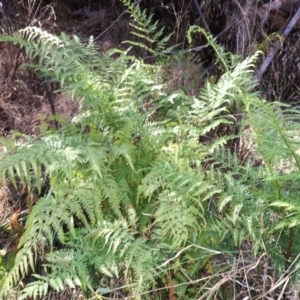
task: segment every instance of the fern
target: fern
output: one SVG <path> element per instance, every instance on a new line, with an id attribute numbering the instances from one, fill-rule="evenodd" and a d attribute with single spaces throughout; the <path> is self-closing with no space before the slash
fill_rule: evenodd
<path id="1" fill-rule="evenodd" d="M 139 6 L 135 4 L 130 0 L 122 0 L 123 4 L 127 6 L 130 14 L 135 22 L 129 23 L 133 28 L 132 34 L 139 39 L 135 41 L 129 40 L 125 41 L 125 42 L 135 46 L 141 47 L 143 49 L 149 52 L 150 54 L 155 55 L 169 54 L 177 46 L 171 46 L 167 47 L 167 43 L 169 42 L 171 37 L 173 33 L 166 35 L 164 33 L 164 28 L 157 30 L 158 21 L 153 22 L 153 15 L 147 16 L 146 10 L 141 10 Z"/>
<path id="2" fill-rule="evenodd" d="M 251 103 L 244 103 L 251 78 L 250 71 L 255 57 L 234 66 L 226 66 L 227 71 L 215 85 L 207 83 L 198 98 L 188 96 L 181 90 L 171 91 L 161 82 L 162 74 L 160 65 L 149 66 L 119 50 L 117 59 L 112 60 L 110 54 L 98 54 L 91 40 L 87 45 L 82 44 L 77 37 L 55 36 L 36 28 L 28 28 L 13 36 L 1 36 L 0 40 L 19 44 L 32 57 L 34 67 L 40 74 L 60 83 L 62 88 L 75 97 L 80 103 L 80 111 L 70 123 L 66 123 L 60 130 L 47 134 L 39 140 L 26 142 L 1 160 L 0 168 L 1 178 L 29 186 L 34 185 L 42 192 L 43 178 L 49 178 L 49 194 L 40 196 L 29 215 L 14 266 L 7 278 L 2 290 L 2 294 L 18 284 L 19 280 L 32 274 L 34 282 L 27 285 L 21 297 L 44 297 L 50 289 L 61 291 L 65 285 L 74 288 L 80 286 L 89 298 L 98 289 L 105 288 L 99 284 L 101 277 L 108 279 L 125 277 L 123 290 L 125 294 L 132 293 L 137 300 L 144 293 L 165 281 L 167 272 L 181 272 L 186 267 L 188 275 L 199 276 L 210 256 L 221 253 L 208 248 L 234 241 L 237 246 L 248 236 L 255 236 L 251 231 L 251 224 L 257 225 L 257 214 L 251 220 L 247 219 L 248 209 L 254 210 L 254 197 L 258 187 L 252 189 L 241 179 L 235 179 L 236 173 L 249 176 L 249 169 L 244 170 L 229 154 L 227 161 L 221 150 L 232 135 L 220 135 L 218 129 L 235 125 L 236 108 L 252 109 Z M 127 2 L 137 21 L 135 29 L 150 35 L 156 30 L 149 18 L 134 5 Z M 41 258 L 47 273 L 44 278 L 38 274 L 37 262 Z M 211 221 L 218 209 L 224 216 L 224 223 Z M 199 143 L 199 137 L 211 134 L 211 143 Z M 216 171 L 218 164 L 230 170 L 225 175 Z M 157 33 L 151 41 L 158 45 L 162 33 Z M 195 268 L 188 266 L 197 260 Z M 239 230 L 243 231 L 241 237 L 236 236 Z M 226 226 L 225 232 L 220 229 L 222 224 Z M 223 59 L 223 63 L 234 62 Z M 230 226 L 237 227 L 230 232 Z M 212 162 L 212 168 L 207 167 Z"/>
<path id="3" fill-rule="evenodd" d="M 296 257 L 295 246 L 295 233 L 299 228 L 299 215 L 297 207 L 298 189 L 296 182 L 299 174 L 299 155 L 298 157 L 299 141 L 297 136 L 299 129 L 299 113 L 293 109 L 287 108 L 282 108 L 276 103 L 253 102 L 253 106 L 249 110 L 249 119 L 254 129 L 260 154 L 265 161 L 268 173 L 263 196 L 265 201 L 269 206 L 276 219 L 269 227 L 271 229 L 271 233 L 278 237 L 279 242 L 277 248 L 280 252 L 284 253 L 286 260 Z M 273 255 L 279 270 L 284 270 L 284 261 L 278 259 Z M 274 245 L 271 244 L 267 247 L 275 254 Z"/>
<path id="4" fill-rule="evenodd" d="M 206 30 L 198 26 L 193 25 L 192 27 L 191 25 L 187 33 L 187 38 L 189 43 L 193 42 L 192 41 L 192 34 L 197 32 L 201 33 L 205 36 L 208 41 L 209 45 L 212 46 L 216 54 L 217 60 L 217 64 L 220 60 L 221 62 L 222 63 L 217 65 L 222 68 L 225 72 L 230 75 L 230 67 L 231 63 L 230 62 L 233 57 L 233 55 L 229 53 L 225 53 L 224 48 L 217 44 L 216 39 L 210 33 L 206 32 Z M 235 66 L 235 64 L 232 65 Z"/>
<path id="5" fill-rule="evenodd" d="M 35 270 L 36 260 L 41 254 L 35 251 L 39 248 L 52 249 L 53 241 L 58 240 L 62 243 L 67 243 L 66 236 L 68 231 L 75 240 L 77 232 L 74 226 L 78 219 L 87 228 L 114 214 L 120 218 L 123 205 L 125 216 L 137 194 L 131 191 L 133 184 L 138 185 L 142 177 L 136 167 L 143 168 L 151 161 L 151 153 L 142 148 L 148 149 L 154 140 L 146 138 L 136 144 L 135 135 L 147 135 L 147 131 L 144 127 L 144 116 L 137 114 L 142 101 L 153 91 L 159 92 L 159 86 L 155 86 L 155 82 L 150 80 L 138 61 L 134 62 L 131 67 L 127 68 L 127 57 L 121 57 L 117 63 L 111 63 L 111 71 L 92 68 L 96 60 L 107 68 L 107 57 L 99 57 L 89 45 L 85 53 L 86 47 L 75 38 L 73 39 L 63 35 L 59 38 L 35 28 L 28 28 L 21 32 L 21 36 L 1 36 L 2 40 L 17 42 L 26 49 L 33 59 L 39 58 L 36 67 L 43 75 L 49 76 L 58 81 L 72 94 L 82 99 L 82 109 L 74 120 L 78 129 L 71 124 L 63 129 L 66 134 L 56 133 L 46 136 L 42 140 L 19 147 L 14 154 L 3 159 L 1 163 L 1 173 L 4 181 L 7 175 L 16 184 L 16 179 L 22 183 L 30 186 L 34 177 L 34 184 L 41 190 L 42 176 L 50 178 L 51 192 L 48 197 L 40 198 L 32 211 L 26 224 L 26 229 L 19 245 L 19 250 L 15 263 L 3 287 L 3 291 L 7 290 L 30 272 Z M 62 287 L 46 281 L 46 283 L 32 284 L 23 292 L 35 296 L 46 292 L 46 287 Z M 82 134 L 80 127 L 87 126 L 91 129 L 86 134 Z M 52 269 L 52 275 L 66 282 L 68 277 L 60 277 Z M 132 83 L 141 82 L 137 87 Z M 130 102 L 133 94 L 135 101 Z M 78 60 L 74 61 L 74 52 Z M 153 74 L 149 66 L 149 75 Z M 85 276 L 79 276 L 83 281 Z M 107 77 L 108 72 L 111 77 Z"/>

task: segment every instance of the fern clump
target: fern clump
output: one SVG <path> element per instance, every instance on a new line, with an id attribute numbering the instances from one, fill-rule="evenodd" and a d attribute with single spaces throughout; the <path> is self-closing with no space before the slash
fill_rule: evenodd
<path id="1" fill-rule="evenodd" d="M 23 295 L 34 297 L 45 295 L 49 287 L 60 291 L 65 284 L 71 288 L 80 285 L 85 292 L 93 292 L 102 286 L 90 275 L 95 272 L 109 278 L 118 277 L 123 273 L 127 284 L 137 297 L 140 293 L 155 287 L 157 280 L 166 276 L 167 271 L 165 261 L 166 257 L 174 256 L 181 249 L 202 240 L 201 236 L 206 234 L 209 225 L 206 215 L 211 199 L 218 198 L 222 191 L 205 169 L 207 163 L 230 137 L 215 138 L 210 145 L 199 144 L 199 136 L 207 134 L 222 125 L 227 126 L 234 123 L 234 119 L 230 114 L 231 106 L 236 105 L 240 98 L 232 99 L 231 95 L 238 83 L 245 87 L 244 73 L 240 70 L 247 70 L 252 64 L 249 60 L 221 78 L 217 86 L 207 85 L 199 98 L 189 97 L 181 91 L 169 93 L 161 82 L 160 65 L 150 66 L 120 51 L 118 59 L 112 60 L 109 53 L 100 55 L 96 52 L 91 39 L 88 45 L 83 45 L 76 37 L 56 36 L 32 27 L 23 30 L 17 36 L 2 36 L 0 40 L 18 43 L 37 63 L 33 66 L 43 76 L 47 76 L 60 83 L 62 88 L 77 98 L 80 103 L 80 111 L 70 124 L 66 124 L 59 130 L 44 136 L 39 140 L 21 146 L 12 154 L 2 160 L 0 170 L 4 181 L 8 176 L 13 183 L 16 179 L 26 186 L 34 184 L 41 191 L 42 177 L 49 178 L 49 192 L 38 200 L 29 215 L 14 266 L 3 285 L 3 292 L 16 284 L 20 279 L 36 271 L 36 262 L 43 253 L 48 276 L 44 278 L 34 274 L 35 281 L 23 289 Z M 63 250 L 55 250 L 54 244 L 64 245 Z M 36 251 L 37 247 L 43 249 L 41 253 Z"/>
<path id="2" fill-rule="evenodd" d="M 103 54 L 97 52 L 92 38 L 84 45 L 77 37 L 57 36 L 34 27 L 29 27 L 12 36 L 1 36 L 0 40 L 20 45 L 32 59 L 32 67 L 41 75 L 60 83 L 61 89 L 68 92 L 80 105 L 78 114 L 68 123 L 60 124 L 59 129 L 46 133 L 36 140 L 31 139 L 4 155 L 0 165 L 1 180 L 36 188 L 40 193 L 40 197 L 29 213 L 14 264 L 2 286 L 3 295 L 24 278 L 32 279 L 21 292 L 21 299 L 44 297 L 50 289 L 59 292 L 66 286 L 72 289 L 80 287 L 87 296 L 103 294 L 131 296 L 138 300 L 163 284 L 162 297 L 178 283 L 177 294 L 183 296 L 198 297 L 197 290 L 206 289 L 207 284 L 197 279 L 214 267 L 212 257 L 241 247 L 246 240 L 252 240 L 256 254 L 265 248 L 272 251 L 277 247 L 271 243 L 265 247 L 264 240 L 276 237 L 282 250 L 287 239 L 288 243 L 286 259 L 295 258 L 293 237 L 298 228 L 299 211 L 295 201 L 297 194 L 295 180 L 298 170 L 297 139 L 293 139 L 291 131 L 297 117 L 296 111 L 286 112 L 282 117 L 273 106 L 257 99 L 257 94 L 249 92 L 252 82 L 252 69 L 258 54 L 241 62 L 234 57 L 226 54 L 204 30 L 195 28 L 190 30 L 204 33 L 218 54 L 224 73 L 216 83 L 207 82 L 198 96 L 190 96 L 180 87 L 176 90 L 162 83 L 163 69 L 160 64 L 148 65 L 122 51 L 113 51 Z M 238 154 L 228 147 L 228 142 L 238 139 L 242 113 L 254 129 L 259 150 L 267 167 L 253 168 L 249 162 L 240 162 Z M 157 47 L 153 53 L 151 46 L 144 45 L 152 54 L 165 50 L 165 42 L 160 31 L 153 38 L 147 37 L 155 32 L 155 24 L 136 6 L 125 1 L 134 17 L 136 35 Z M 292 173 L 280 174 L 279 165 L 284 158 L 284 164 L 293 164 Z M 273 212 L 279 220 L 276 226 L 265 219 Z M 41 191 L 47 180 L 47 193 Z M 275 143 L 276 151 L 270 154 Z M 39 265 L 44 269 L 42 277 Z M 118 54 L 113 60 L 111 54 Z M 266 114 L 269 120 L 264 123 Z"/>

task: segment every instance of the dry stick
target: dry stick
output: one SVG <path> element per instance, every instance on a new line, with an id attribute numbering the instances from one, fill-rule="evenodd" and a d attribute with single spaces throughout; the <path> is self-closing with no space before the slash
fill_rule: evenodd
<path id="1" fill-rule="evenodd" d="M 206 21 L 199 5 L 197 1 L 198 0 L 193 0 L 194 3 L 196 7 L 199 14 L 201 20 L 205 28 L 209 33 L 210 31 L 209 27 Z"/>
<path id="2" fill-rule="evenodd" d="M 95 38 L 94 39 L 95 42 L 97 40 L 103 35 L 115 25 L 123 15 L 124 14 L 129 11 L 128 10 L 127 8 L 126 10 L 122 12 L 112 24 L 102 32 Z M 140 3 L 141 1 L 142 0 L 135 2 L 134 4 L 136 5 Z"/>
<path id="3" fill-rule="evenodd" d="M 45 97 L 46 99 L 49 103 L 51 110 L 52 116 L 54 116 L 56 115 L 54 103 L 52 96 L 52 93 L 46 82 L 43 82 L 43 86 L 45 91 Z M 56 129 L 58 130 L 58 123 L 56 119 L 54 119 L 54 124 Z"/>
<path id="4" fill-rule="evenodd" d="M 275 55 L 279 48 L 278 45 L 278 43 L 276 43 L 275 46 L 272 47 L 270 52 L 269 54 L 257 72 L 254 81 L 256 82 L 259 80 L 266 70 L 270 64 L 273 59 L 274 59 Z M 293 18 L 291 20 L 284 31 L 282 35 L 283 40 L 290 34 L 293 28 L 294 28 L 300 17 L 300 7 L 299 7 Z"/>
<path id="5" fill-rule="evenodd" d="M 0 14 L 1 14 L 3 19 L 5 22 L 6 30 L 6 34 L 11 34 L 12 32 L 12 23 L 10 18 L 6 13 L 4 8 L 2 2 L 0 2 Z"/>

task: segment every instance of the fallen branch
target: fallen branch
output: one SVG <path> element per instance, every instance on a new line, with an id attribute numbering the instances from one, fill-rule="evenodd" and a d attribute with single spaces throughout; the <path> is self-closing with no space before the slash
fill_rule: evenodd
<path id="1" fill-rule="evenodd" d="M 262 64 L 256 74 L 254 81 L 256 83 L 262 76 L 267 69 L 270 64 L 274 58 L 277 52 L 280 48 L 280 41 L 277 41 L 271 48 L 270 52 L 263 63 Z M 291 20 L 288 24 L 284 31 L 282 35 L 282 40 L 284 41 L 288 36 L 291 32 L 293 28 L 294 28 L 300 17 L 300 6 L 297 11 Z"/>
<path id="2" fill-rule="evenodd" d="M 201 20 L 203 24 L 205 29 L 209 32 L 210 32 L 209 26 L 208 25 L 202 12 L 198 2 L 197 0 L 193 0 L 194 4 L 195 5 L 198 12 Z"/>

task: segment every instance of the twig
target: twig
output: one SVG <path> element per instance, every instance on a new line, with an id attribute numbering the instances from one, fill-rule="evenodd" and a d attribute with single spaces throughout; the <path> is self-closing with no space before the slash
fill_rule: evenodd
<path id="1" fill-rule="evenodd" d="M 212 249 L 211 249 L 194 244 L 192 244 L 180 250 L 176 255 L 169 259 L 159 266 L 154 269 L 158 269 L 168 265 L 169 263 L 170 262 L 174 260 L 180 256 L 182 252 L 183 252 L 188 249 L 192 247 L 195 247 L 202 250 L 206 251 L 210 253 L 217 254 L 221 254 L 223 253 Z"/>
<path id="2" fill-rule="evenodd" d="M 278 43 L 280 42 L 278 42 L 271 48 L 270 52 L 261 66 L 257 72 L 254 81 L 257 82 L 261 77 L 267 69 L 270 64 L 274 58 L 279 48 Z M 299 7 L 293 18 L 291 20 L 284 31 L 282 35 L 283 40 L 285 40 L 295 26 L 298 21 L 300 17 L 300 7 Z"/>
<path id="3" fill-rule="evenodd" d="M 97 36 L 94 40 L 95 41 L 97 40 L 109 30 L 116 24 L 123 15 L 124 14 L 128 11 L 127 8 L 126 10 L 122 12 L 112 24 Z"/>
<path id="4" fill-rule="evenodd" d="M 49 104 L 51 109 L 52 116 L 54 116 L 56 115 L 54 103 L 52 96 L 52 93 L 46 82 L 43 82 L 43 86 L 45 91 L 45 97 Z M 54 124 L 56 129 L 58 130 L 58 123 L 56 119 L 54 119 Z"/>
<path id="5" fill-rule="evenodd" d="M 12 32 L 12 23 L 10 18 L 6 13 L 4 8 L 2 2 L 0 2 L 0 14 L 1 14 L 4 21 L 5 21 L 6 31 L 7 34 L 11 34 Z"/>
<path id="6" fill-rule="evenodd" d="M 208 25 L 206 21 L 199 5 L 197 0 L 193 0 L 194 4 L 195 5 L 198 12 L 201 20 L 205 28 L 209 33 L 210 31 L 210 30 Z"/>
<path id="7" fill-rule="evenodd" d="M 168 263 L 179 257 L 181 254 L 181 253 L 190 248 L 194 246 L 192 245 L 190 245 L 182 249 L 178 252 L 177 253 L 175 256 L 169 259 L 159 266 L 154 269 L 158 269 L 163 267 L 167 265 L 168 265 Z"/>
<path id="8" fill-rule="evenodd" d="M 113 27 L 126 12 L 128 12 L 128 9 L 126 9 L 126 10 L 122 12 L 112 24 L 101 33 L 93 40 L 95 41 L 97 40 L 109 30 Z M 138 1 L 134 3 L 136 5 L 140 3 L 142 1 Z"/>

